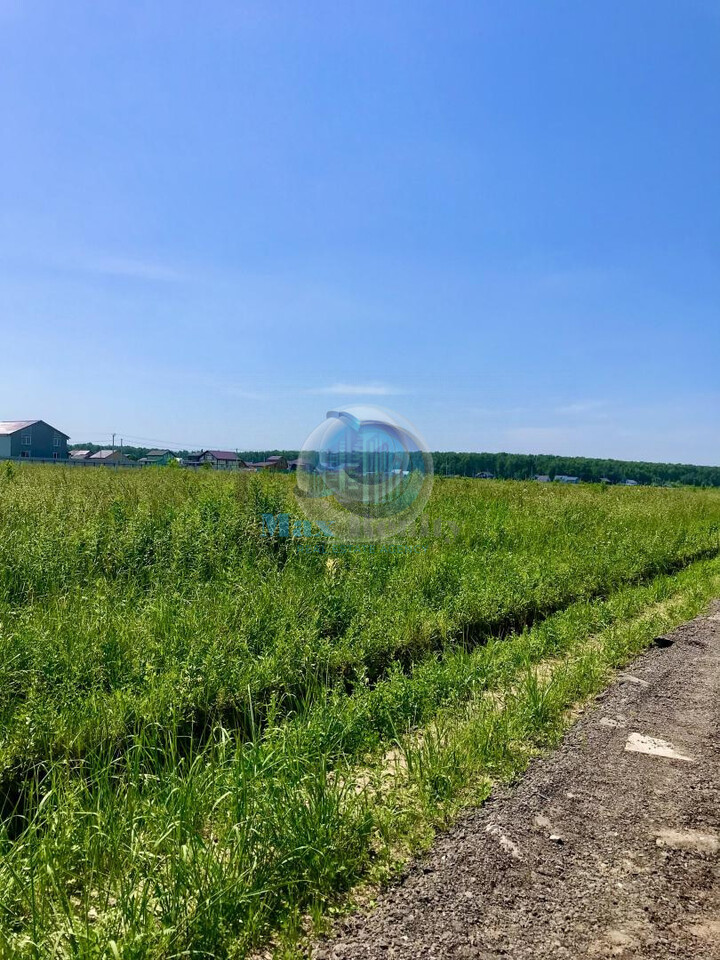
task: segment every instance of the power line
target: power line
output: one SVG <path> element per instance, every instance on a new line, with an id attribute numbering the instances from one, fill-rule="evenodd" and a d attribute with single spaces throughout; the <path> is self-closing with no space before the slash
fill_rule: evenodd
<path id="1" fill-rule="evenodd" d="M 130 441 L 141 441 L 143 445 L 148 443 L 157 445 L 161 445 L 170 449 L 178 450 L 187 449 L 226 449 L 223 444 L 213 444 L 206 441 L 202 444 L 188 444 L 187 442 L 171 441 L 164 439 L 143 437 L 136 435 L 132 435 L 123 431 L 99 430 L 85 430 L 84 434 L 105 435 L 112 435 L 114 444 L 114 437 L 121 434 Z M 241 449 L 235 445 L 232 449 Z M 278 446 L 273 449 L 281 449 Z"/>

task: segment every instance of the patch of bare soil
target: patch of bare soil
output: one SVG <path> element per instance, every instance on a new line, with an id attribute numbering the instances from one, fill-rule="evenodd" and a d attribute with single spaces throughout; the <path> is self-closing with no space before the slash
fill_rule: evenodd
<path id="1" fill-rule="evenodd" d="M 436 843 L 431 853 L 384 893 L 373 913 L 347 918 L 331 937 L 313 947 L 314 960 L 359 960 L 363 958 L 476 958 L 480 960 L 591 957 L 720 959 L 720 603 L 709 616 L 684 625 L 632 665 L 577 722 L 556 752 L 534 763 L 516 789 L 497 793 L 481 808 L 471 811 Z"/>

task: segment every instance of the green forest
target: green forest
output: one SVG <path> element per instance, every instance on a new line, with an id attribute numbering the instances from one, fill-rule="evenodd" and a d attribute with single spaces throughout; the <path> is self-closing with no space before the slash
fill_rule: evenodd
<path id="1" fill-rule="evenodd" d="M 438 452 L 433 454 L 436 475 L 472 476 L 484 472 L 492 473 L 496 477 L 506 479 L 527 479 L 539 475 L 548 476 L 552 479 L 560 475 L 575 476 L 586 482 L 601 482 L 605 480 L 615 483 L 633 480 L 641 484 L 656 485 L 670 484 L 720 487 L 720 467 L 576 457 L 501 453 L 488 453 Z"/>

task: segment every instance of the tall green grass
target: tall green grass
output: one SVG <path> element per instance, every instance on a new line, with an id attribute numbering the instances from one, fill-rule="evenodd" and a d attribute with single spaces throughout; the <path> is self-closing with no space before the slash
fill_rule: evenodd
<path id="1" fill-rule="evenodd" d="M 613 637 L 647 607 L 676 596 L 684 615 L 708 595 L 719 567 L 720 492 L 699 490 L 562 488 L 523 483 L 438 482 L 428 509 L 429 520 L 458 535 L 435 540 L 415 531 L 402 542 L 413 551 L 327 555 L 296 552 L 294 543 L 262 536 L 261 514 L 293 511 L 291 478 L 156 471 L 89 471 L 27 466 L 0 476 L 0 946 L 11 956 L 241 956 L 300 913 L 366 876 L 396 842 L 461 794 L 463 781 L 518 769 L 517 739 L 526 746 L 555 727 L 563 704 L 583 695 L 631 648 L 615 649 Z M 525 691 L 503 718 L 488 714 L 482 750 L 432 737 L 443 717 L 457 718 L 489 690 Z M 358 787 L 354 771 L 378 763 L 393 744 L 405 750 L 417 796 L 411 809 L 395 819 L 387 813 L 407 795 L 407 784 L 394 796 Z M 565 655 L 591 633 L 606 637 L 605 645 L 588 652 L 583 674 L 557 694 L 539 688 L 530 665 Z M 418 755 L 411 731 L 431 723 Z"/>

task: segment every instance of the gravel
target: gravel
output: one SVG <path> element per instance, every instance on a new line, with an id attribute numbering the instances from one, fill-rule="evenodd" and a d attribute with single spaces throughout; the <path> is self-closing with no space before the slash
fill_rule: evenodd
<path id="1" fill-rule="evenodd" d="M 452 829 L 440 836 L 428 857 L 414 863 L 395 885 L 385 891 L 372 913 L 350 916 L 328 937 L 311 948 L 313 960 L 359 960 L 363 958 L 469 958 L 480 960 L 540 958 L 617 957 L 720 959 L 720 603 L 707 616 L 690 622 L 656 644 L 587 709 L 554 753 L 535 762 L 515 789 L 496 792 L 486 804 L 467 813 Z M 669 745 L 646 753 L 629 747 L 648 738 Z"/>

